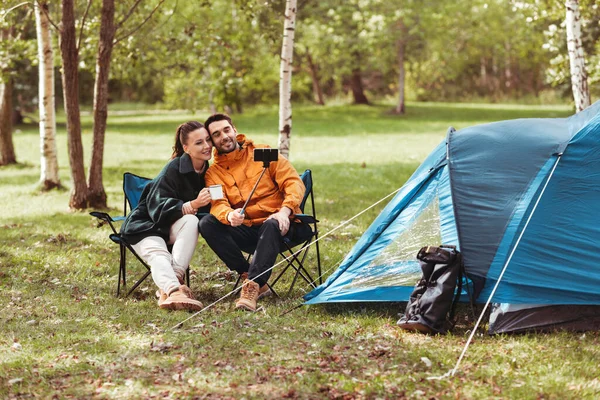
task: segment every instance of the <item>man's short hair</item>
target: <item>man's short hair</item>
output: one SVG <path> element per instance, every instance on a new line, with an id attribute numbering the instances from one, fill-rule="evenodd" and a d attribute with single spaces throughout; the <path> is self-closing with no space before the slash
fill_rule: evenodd
<path id="1" fill-rule="evenodd" d="M 225 120 L 229 122 L 229 123 L 232 127 L 234 126 L 231 119 L 227 114 L 221 113 L 216 113 L 212 115 L 205 121 L 204 125 L 205 127 L 208 131 L 210 135 L 210 132 L 209 125 L 214 122 Z"/>

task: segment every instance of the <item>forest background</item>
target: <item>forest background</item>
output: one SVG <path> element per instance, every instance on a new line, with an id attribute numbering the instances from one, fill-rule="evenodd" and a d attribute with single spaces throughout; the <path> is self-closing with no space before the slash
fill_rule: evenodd
<path id="1" fill-rule="evenodd" d="M 173 0 L 141 1 L 24 1 L 4 0 L 0 15 L 0 165 L 18 163 L 12 139 L 13 128 L 39 109 L 41 145 L 40 188 L 46 190 L 61 186 L 56 155 L 56 105 L 62 99 L 65 113 L 72 187 L 69 208 L 76 209 L 108 207 L 102 172 L 109 103 L 122 102 L 158 104 L 169 109 L 203 110 L 242 113 L 248 107 L 273 103 L 279 98 L 279 148 L 282 155 L 290 157 L 292 102 L 371 104 L 395 97 L 395 113 L 404 114 L 407 101 L 514 101 L 542 104 L 564 102 L 571 87 L 577 112 L 589 105 L 600 75 L 600 10 L 592 0 L 569 0 L 564 4 L 555 0 L 505 1 L 385 1 L 381 0 L 317 1 L 278 0 L 274 1 L 223 0 L 188 2 Z M 92 104 L 93 134 L 89 173 L 85 173 L 80 109 Z M 55 71 L 59 71 L 63 88 L 58 87 Z"/>

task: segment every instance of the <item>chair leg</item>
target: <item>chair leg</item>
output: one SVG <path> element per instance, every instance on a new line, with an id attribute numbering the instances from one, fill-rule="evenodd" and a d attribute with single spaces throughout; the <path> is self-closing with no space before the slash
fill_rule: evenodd
<path id="1" fill-rule="evenodd" d="M 138 260 L 147 270 L 143 277 L 137 281 L 133 287 L 129 290 L 126 296 L 126 297 L 130 295 L 151 273 L 151 269 L 149 265 L 140 257 L 130 245 L 127 245 L 127 250 L 128 248 L 131 252 Z"/>
<path id="2" fill-rule="evenodd" d="M 188 269 L 187 267 L 185 275 L 186 284 L 189 288 L 190 286 L 190 268 L 188 265 Z"/>
<path id="3" fill-rule="evenodd" d="M 141 279 L 138 280 L 135 284 L 129 291 L 126 296 L 126 297 L 130 295 L 138 286 L 142 284 L 145 279 L 152 273 L 150 272 L 152 271 L 148 270 Z"/>
<path id="4" fill-rule="evenodd" d="M 304 266 L 303 266 L 308 252 L 308 248 L 306 248 L 306 243 L 301 251 L 303 254 L 301 259 L 299 259 L 292 249 L 287 246 L 290 253 L 290 257 L 292 258 L 289 263 L 296 271 L 296 275 L 300 274 L 301 277 L 310 285 L 314 288 L 315 287 L 314 280 Z M 293 283 L 295 285 L 295 279 Z"/>
<path id="5" fill-rule="evenodd" d="M 118 278 L 118 283 L 117 292 L 116 296 L 119 297 L 120 296 L 121 286 L 121 278 L 123 282 L 123 289 L 126 290 L 126 248 L 124 245 L 120 245 L 120 262 Z"/>
<path id="6" fill-rule="evenodd" d="M 320 286 L 323 282 L 322 275 L 322 270 L 320 258 L 320 254 L 319 243 L 318 234 L 315 230 L 315 237 L 314 235 L 315 241 L 316 250 L 317 264 L 318 276 L 319 284 Z"/>

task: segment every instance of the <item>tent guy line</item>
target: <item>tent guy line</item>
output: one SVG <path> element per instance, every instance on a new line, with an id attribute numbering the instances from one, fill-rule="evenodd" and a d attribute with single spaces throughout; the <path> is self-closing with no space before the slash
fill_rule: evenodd
<path id="1" fill-rule="evenodd" d="M 543 196 L 561 158 L 563 153 L 558 153 L 556 161 L 538 197 L 516 242 L 511 251 L 491 292 L 469 337 L 454 367 L 449 373 L 450 376 L 454 376 L 459 367 L 461 362 L 464 357 L 489 305 L 493 297 L 516 250 L 537 208 L 540 201 Z"/>
<path id="2" fill-rule="evenodd" d="M 400 187 L 382 198 L 368 207 L 364 209 L 349 219 L 343 222 L 307 245 L 310 246 L 330 235 L 366 212 L 400 191 L 402 187 Z M 242 285 L 237 288 L 224 295 L 199 311 L 193 314 L 189 317 L 173 326 L 168 330 L 174 330 L 182 326 L 186 322 L 214 306 L 229 296 L 239 291 L 244 286 Z M 289 260 L 289 258 L 298 254 L 303 250 L 299 249 L 288 257 L 284 257 L 282 260 L 260 274 L 257 278 L 270 271 L 284 262 Z M 321 277 L 331 269 L 330 268 L 315 279 L 315 281 Z"/>

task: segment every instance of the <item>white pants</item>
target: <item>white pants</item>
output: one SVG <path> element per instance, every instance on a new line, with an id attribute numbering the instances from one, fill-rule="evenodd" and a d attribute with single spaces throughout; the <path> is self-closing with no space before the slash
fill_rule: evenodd
<path id="1" fill-rule="evenodd" d="M 160 236 L 149 236 L 132 246 L 139 256 L 150 265 L 152 278 L 157 286 L 165 292 L 169 294 L 179 288 L 180 282 L 184 282 L 185 273 L 189 265 L 198 240 L 198 218 L 194 215 L 184 215 L 171 226 L 169 241 L 167 244 Z M 166 244 L 173 245 L 171 253 L 168 250 Z"/>

